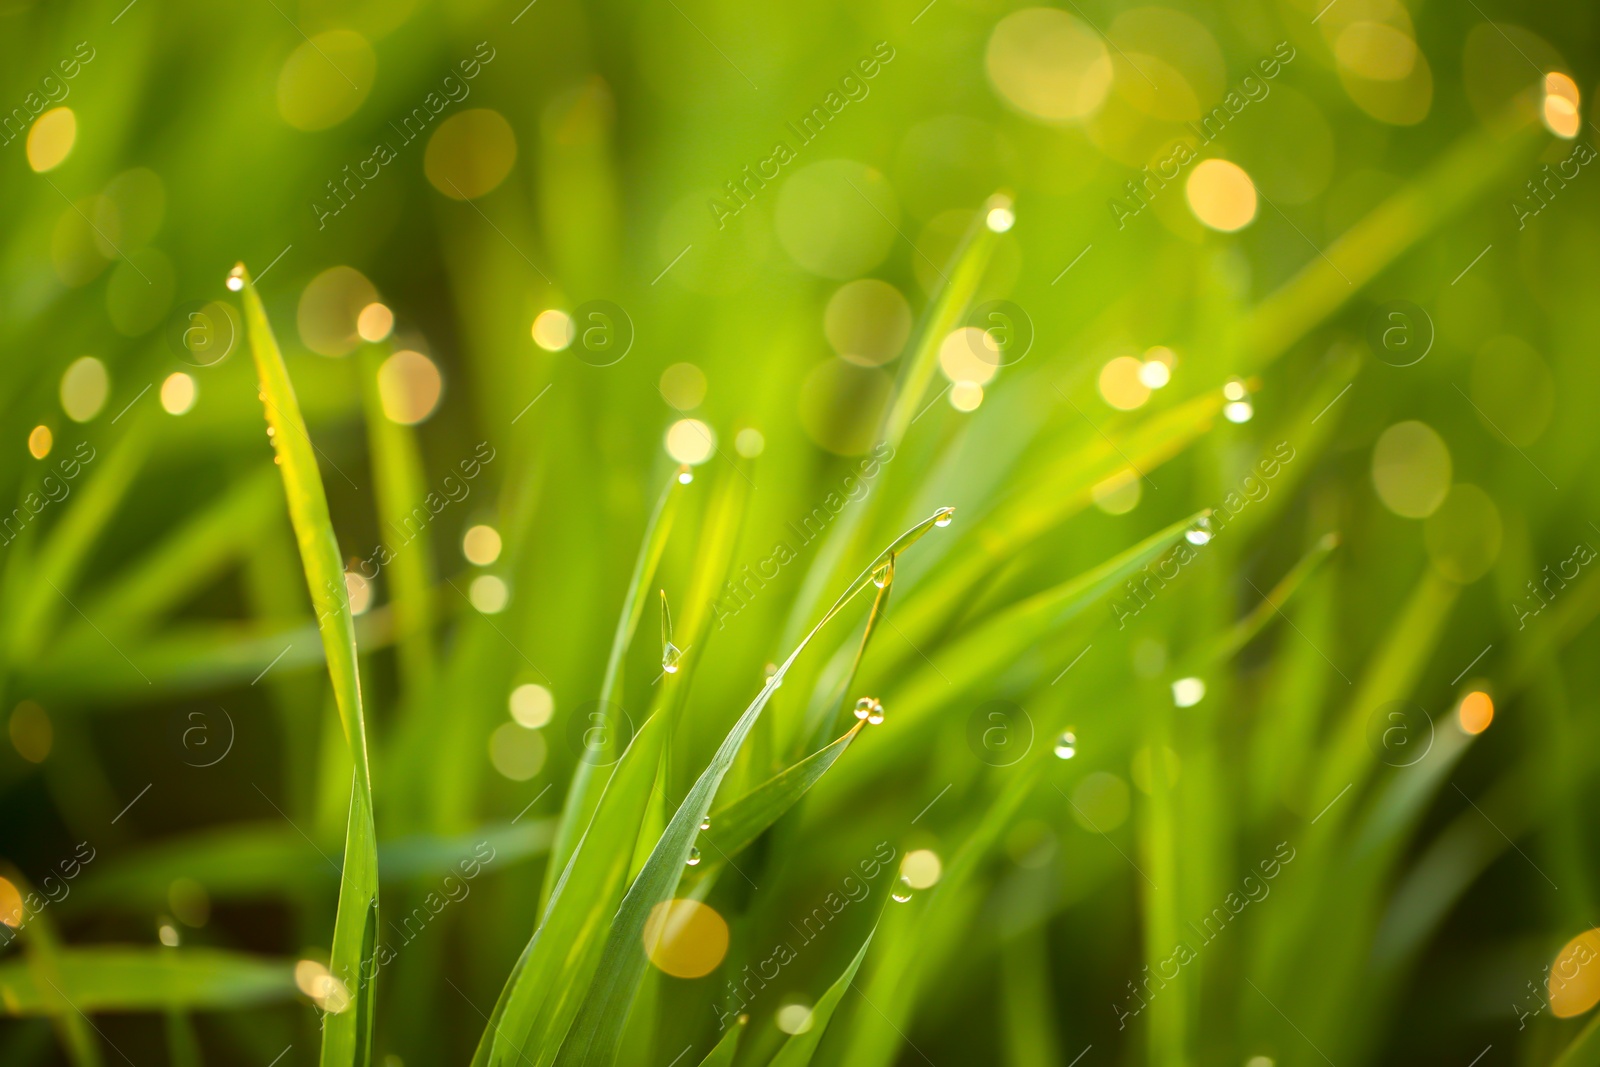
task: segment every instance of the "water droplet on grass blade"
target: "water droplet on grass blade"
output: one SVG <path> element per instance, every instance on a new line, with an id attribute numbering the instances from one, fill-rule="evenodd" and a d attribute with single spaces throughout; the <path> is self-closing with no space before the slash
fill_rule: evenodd
<path id="1" fill-rule="evenodd" d="M 873 724 L 881 723 L 883 719 L 883 712 L 881 702 L 872 697 L 862 697 L 855 703 L 854 714 L 858 720 L 865 720 Z"/>
<path id="2" fill-rule="evenodd" d="M 1074 758 L 1076 754 L 1076 737 L 1074 731 L 1068 729 L 1059 737 L 1053 751 L 1056 757 L 1064 760 Z"/>
<path id="3" fill-rule="evenodd" d="M 910 883 L 903 875 L 896 883 L 891 893 L 892 900 L 902 903 L 912 900 L 913 891 Z"/>
<path id="4" fill-rule="evenodd" d="M 691 847 L 687 859 L 687 865 L 692 866 L 700 865 L 701 860 L 701 853 L 697 847 Z"/>
<path id="5" fill-rule="evenodd" d="M 664 672 L 671 674 L 677 672 L 681 663 L 682 651 L 669 641 L 663 648 L 662 668 Z"/>
<path id="6" fill-rule="evenodd" d="M 940 509 L 935 519 L 934 525 L 941 528 L 949 526 L 953 520 L 953 516 L 955 512 L 955 507 L 948 507 Z"/>
<path id="7" fill-rule="evenodd" d="M 887 561 L 873 573 L 872 580 L 875 586 L 881 589 L 886 587 L 893 580 L 895 564 L 892 554 Z"/>
<path id="8" fill-rule="evenodd" d="M 709 816 L 705 817 L 699 825 L 699 829 L 703 831 L 709 830 L 711 823 Z"/>
<path id="9" fill-rule="evenodd" d="M 1206 545 L 1213 536 L 1212 525 L 1210 518 L 1203 515 L 1197 519 L 1190 529 L 1186 531 L 1185 537 L 1188 542 L 1195 545 Z"/>

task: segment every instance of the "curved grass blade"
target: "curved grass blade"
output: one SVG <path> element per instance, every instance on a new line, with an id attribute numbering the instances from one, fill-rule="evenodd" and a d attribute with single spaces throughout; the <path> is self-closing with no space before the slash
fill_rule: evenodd
<path id="1" fill-rule="evenodd" d="M 605 1067 L 614 1061 L 624 1027 L 646 965 L 642 933 L 651 909 L 674 894 L 680 882 L 694 837 L 728 768 L 784 676 L 812 640 L 856 595 L 873 585 L 873 577 L 890 560 L 938 525 L 948 525 L 953 509 L 943 508 L 899 537 L 861 572 L 767 681 L 726 737 L 679 807 L 625 897 L 613 921 L 598 970 L 556 1060 L 557 1064 Z"/>
<path id="2" fill-rule="evenodd" d="M 347 1067 L 370 1064 L 373 987 L 365 966 L 374 936 L 378 904 L 378 869 L 371 786 L 353 620 L 341 560 L 314 451 L 285 365 L 261 301 L 242 264 L 238 264 L 229 279 L 242 290 L 246 324 L 267 417 L 286 492 L 291 519 L 318 622 L 340 720 L 354 769 L 342 878 L 329 968 L 346 986 L 351 1002 L 325 1019 L 321 1055 L 322 1067 Z"/>
<path id="3" fill-rule="evenodd" d="M 809 1027 L 802 1033 L 791 1035 L 770 1063 L 769 1067 L 808 1067 L 821 1040 L 844 994 L 851 986 L 876 934 L 875 926 L 868 934 L 850 963 L 812 1008 Z"/>
<path id="4" fill-rule="evenodd" d="M 694 881 L 700 880 L 744 849 L 783 815 L 833 766 L 864 726 L 865 722 L 857 722 L 847 733 L 766 781 L 750 792 L 710 814 L 711 827 L 700 838 L 708 844 L 703 851 L 707 861 L 695 869 Z"/>
<path id="5" fill-rule="evenodd" d="M 604 673 L 599 698 L 602 708 L 619 703 L 623 660 L 643 614 L 651 582 L 665 548 L 685 483 L 680 469 L 674 472 L 658 500 L 647 525 L 627 590 L 623 612 L 618 621 Z M 580 759 L 574 769 L 546 874 L 540 901 L 548 902 L 553 892 L 555 880 L 564 870 L 592 818 L 611 770 Z"/>
<path id="6" fill-rule="evenodd" d="M 60 986 L 60 992 L 39 988 L 36 974 L 26 962 L 12 961 L 0 964 L 0 1010 L 11 1016 L 37 1016 L 56 1012 L 55 997 L 65 994 L 78 1012 L 146 1012 L 170 1010 L 213 1010 L 295 999 L 294 960 L 275 960 L 222 949 L 117 946 L 61 949 L 54 957 L 50 980 Z"/>

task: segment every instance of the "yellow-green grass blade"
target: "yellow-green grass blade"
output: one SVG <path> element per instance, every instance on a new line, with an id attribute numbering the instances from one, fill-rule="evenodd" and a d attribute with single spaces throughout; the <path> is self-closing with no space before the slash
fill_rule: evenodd
<path id="1" fill-rule="evenodd" d="M 599 695 L 600 707 L 608 709 L 620 702 L 622 666 L 627 651 L 648 602 L 652 580 L 666 545 L 684 491 L 683 472 L 674 470 L 647 523 L 625 596 L 624 607 L 615 629 Z M 591 820 L 611 770 L 581 759 L 574 768 L 540 899 L 547 902 L 553 893 L 555 879 L 561 874 Z"/>
<path id="2" fill-rule="evenodd" d="M 241 287 L 247 329 L 265 411 L 310 594 L 316 611 L 339 717 L 354 770 L 338 909 L 329 970 L 345 985 L 349 998 L 343 1010 L 331 1013 L 324 1022 L 321 1061 L 323 1067 L 348 1067 L 370 1063 L 374 968 L 367 966 L 377 920 L 378 884 L 376 837 L 354 626 L 339 548 L 335 537 L 315 453 L 284 362 L 258 294 L 241 264 L 230 275 Z"/>
<path id="3" fill-rule="evenodd" d="M 701 1062 L 700 1067 L 729 1067 L 733 1064 L 744 1029 L 748 1022 L 748 1016 L 741 1015 Z"/>
<path id="4" fill-rule="evenodd" d="M 639 876 L 635 879 L 613 921 L 598 970 L 555 1062 L 564 1066 L 604 1067 L 613 1061 L 646 964 L 642 933 L 652 908 L 673 896 L 679 886 L 693 841 L 722 780 L 771 696 L 783 684 L 784 676 L 812 640 L 858 593 L 873 586 L 873 575 L 937 524 L 949 524 L 950 509 L 941 509 L 900 536 L 859 574 L 767 681 L 728 734 L 671 819 Z"/>
<path id="5" fill-rule="evenodd" d="M 151 1012 L 169 1010 L 218 1010 L 294 999 L 294 961 L 270 959 L 228 950 L 196 947 L 175 949 L 137 946 L 62 948 L 54 957 L 52 972 L 43 990 L 27 963 L 14 960 L 0 963 L 0 1010 L 11 1016 L 47 1015 L 58 1011 L 54 997 L 65 995 L 77 1012 Z M 59 985 L 60 993 L 50 990 L 48 981 Z"/>
<path id="6" fill-rule="evenodd" d="M 817 1001 L 811 1010 L 808 1027 L 804 1032 L 790 1035 L 771 1062 L 769 1067 L 808 1067 L 845 993 L 851 986 L 869 950 L 876 931 L 876 926 L 868 934 L 846 968 Z"/>

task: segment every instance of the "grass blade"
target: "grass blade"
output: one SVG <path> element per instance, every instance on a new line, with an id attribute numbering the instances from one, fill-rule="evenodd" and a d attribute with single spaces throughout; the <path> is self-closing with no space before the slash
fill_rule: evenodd
<path id="1" fill-rule="evenodd" d="M 220 949 L 116 946 L 60 949 L 52 963 L 52 979 L 79 1012 L 140 1012 L 174 1010 L 212 1010 L 294 999 L 297 995 L 292 960 L 276 960 Z M 25 962 L 9 961 L 0 965 L 0 1006 L 10 1016 L 46 1015 L 55 1012 L 57 992 L 39 987 L 36 974 Z"/>
<path id="2" fill-rule="evenodd" d="M 354 769 L 343 869 L 329 970 L 345 983 L 350 1001 L 325 1019 L 321 1058 L 322 1067 L 348 1067 L 370 1063 L 373 988 L 365 966 L 373 941 L 378 909 L 378 867 L 370 777 L 353 620 L 340 555 L 313 446 L 281 354 L 257 291 L 240 263 L 229 278 L 241 288 L 247 330 L 293 526 L 318 623 L 341 724 Z"/>

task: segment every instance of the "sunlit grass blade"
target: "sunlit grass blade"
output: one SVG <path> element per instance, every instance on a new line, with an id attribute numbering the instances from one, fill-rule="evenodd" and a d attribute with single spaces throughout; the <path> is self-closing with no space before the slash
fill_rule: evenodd
<path id="1" fill-rule="evenodd" d="M 565 1065 L 608 1065 L 614 1060 L 626 1020 L 646 965 L 642 937 L 649 913 L 657 904 L 673 896 L 681 880 L 692 843 L 723 778 L 773 693 L 783 684 L 785 674 L 818 633 L 858 594 L 873 585 L 873 578 L 883 566 L 936 526 L 950 522 L 950 509 L 942 509 L 904 533 L 874 559 L 843 592 L 770 677 L 730 731 L 673 816 L 616 913 L 597 972 L 556 1062 Z"/>
<path id="2" fill-rule="evenodd" d="M 771 1061 L 769 1067 L 808 1067 L 842 999 L 851 986 L 870 948 L 876 931 L 876 926 L 868 934 L 846 968 L 817 1001 L 810 1011 L 809 1025 L 804 1032 L 791 1035 Z"/>
<path id="3" fill-rule="evenodd" d="M 274 960 L 223 949 L 115 946 L 90 948 L 63 948 L 55 955 L 49 980 L 58 984 L 77 1012 L 149 1012 L 169 1010 L 215 1010 L 295 999 L 294 960 Z M 57 1010 L 54 990 L 40 988 L 27 962 L 12 960 L 0 964 L 0 1009 L 12 1016 L 52 1014 Z"/>
<path id="4" fill-rule="evenodd" d="M 680 470 L 673 472 L 648 521 L 625 595 L 624 607 L 615 629 L 598 697 L 602 708 L 610 708 L 620 701 L 622 668 L 626 652 L 642 617 L 655 572 L 664 551 L 685 486 Z M 574 766 L 540 900 L 548 902 L 556 882 L 589 824 L 610 775 L 610 768 L 581 760 Z"/>
<path id="5" fill-rule="evenodd" d="M 366 965 L 375 937 L 378 903 L 378 871 L 374 814 L 354 626 L 339 548 L 335 537 L 316 456 L 284 362 L 258 294 L 241 264 L 235 267 L 229 281 L 241 291 L 247 329 L 268 422 L 312 602 L 318 613 L 318 622 L 340 720 L 354 769 L 343 869 L 329 970 L 345 984 L 349 999 L 342 1010 L 330 1013 L 324 1022 L 321 1061 L 323 1067 L 351 1067 L 370 1063 L 374 975 Z"/>

